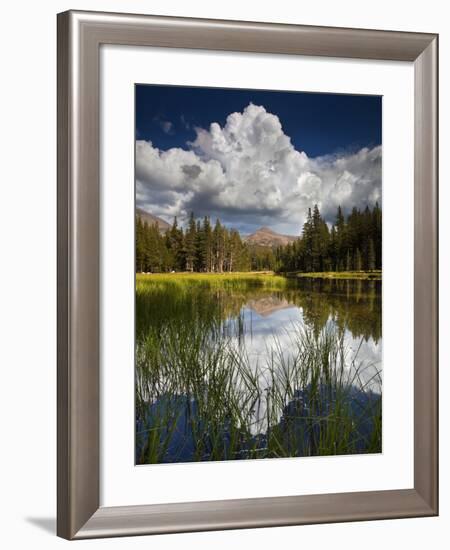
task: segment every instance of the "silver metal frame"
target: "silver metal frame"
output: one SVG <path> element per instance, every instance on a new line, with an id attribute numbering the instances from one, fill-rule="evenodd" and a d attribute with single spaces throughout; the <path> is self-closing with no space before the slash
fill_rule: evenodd
<path id="1" fill-rule="evenodd" d="M 429 34 L 151 16 L 71 11 L 58 15 L 58 492 L 57 531 L 59 536 L 69 539 L 207 530 L 259 527 L 438 515 L 438 498 L 437 296 L 438 290 L 437 258 L 438 144 L 438 35 Z M 99 507 L 100 484 L 99 457 L 99 172 L 99 49 L 101 44 L 132 45 L 407 61 L 415 63 L 415 112 L 414 317 L 414 489 L 314 495 L 116 507 Z"/>

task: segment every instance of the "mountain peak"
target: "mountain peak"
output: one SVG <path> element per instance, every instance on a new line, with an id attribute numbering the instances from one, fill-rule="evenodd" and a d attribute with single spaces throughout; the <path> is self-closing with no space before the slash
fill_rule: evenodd
<path id="1" fill-rule="evenodd" d="M 259 232 L 263 232 L 267 233 L 276 234 L 272 229 L 266 226 L 262 226 L 264 227 L 260 227 L 255 233 Z"/>
<path id="2" fill-rule="evenodd" d="M 156 224 L 162 233 L 166 232 L 170 228 L 170 224 L 164 220 L 136 206 L 136 216 L 141 218 L 142 222 L 146 222 L 150 226 Z"/>
<path id="3" fill-rule="evenodd" d="M 283 246 L 296 240 L 297 237 L 280 234 L 276 232 L 272 229 L 268 227 L 263 226 L 250 235 L 245 238 L 245 241 L 250 244 L 261 246 L 270 247 Z"/>

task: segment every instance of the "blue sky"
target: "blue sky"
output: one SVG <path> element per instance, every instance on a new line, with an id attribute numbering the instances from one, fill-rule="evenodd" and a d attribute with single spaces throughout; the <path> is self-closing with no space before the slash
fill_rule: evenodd
<path id="1" fill-rule="evenodd" d="M 250 232 L 259 226 L 268 225 L 279 231 L 297 235 L 308 207 L 317 202 L 328 221 L 332 221 L 338 203 L 346 210 L 356 206 L 361 207 L 381 200 L 381 173 L 382 97 L 371 96 L 168 86 L 136 85 L 136 159 L 137 205 L 170 221 L 176 214 L 182 221 L 192 209 L 198 216 L 211 215 L 244 232 Z"/>

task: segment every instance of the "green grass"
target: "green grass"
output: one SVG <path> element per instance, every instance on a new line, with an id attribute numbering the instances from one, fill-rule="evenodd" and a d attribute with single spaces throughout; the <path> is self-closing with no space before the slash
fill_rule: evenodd
<path id="1" fill-rule="evenodd" d="M 202 284 L 209 287 L 218 286 L 230 287 L 245 286 L 255 286 L 275 288 L 284 287 L 287 282 L 284 276 L 276 275 L 272 272 L 241 272 L 219 273 L 199 273 L 181 272 L 179 273 L 136 274 L 136 280 L 138 285 L 150 282 L 153 284 L 164 284 L 195 285 Z"/>
<path id="2" fill-rule="evenodd" d="M 373 270 L 371 271 L 354 271 L 332 272 L 291 272 L 286 274 L 287 277 L 309 278 L 330 279 L 349 279 L 372 280 L 382 280 L 382 270 Z"/>
<path id="3" fill-rule="evenodd" d="M 347 454 L 362 452 L 381 452 L 381 399 L 373 399 L 370 391 L 358 378 L 365 366 L 345 348 L 342 331 L 328 326 L 318 332 L 298 326 L 292 341 L 293 353 L 287 353 L 275 337 L 268 337 L 267 345 L 270 350 L 265 360 L 256 364 L 246 355 L 245 348 L 237 346 L 233 336 L 223 331 L 222 321 L 231 315 L 236 316 L 249 289 L 270 289 L 284 288 L 289 279 L 271 274 L 195 274 L 179 273 L 175 274 L 138 275 L 136 286 L 136 386 L 137 462 L 142 464 L 183 461 L 189 446 L 189 461 L 218 460 Z M 369 422 L 372 428 L 369 434 L 358 431 L 351 402 L 356 387 L 359 396 L 367 396 L 362 401 L 361 422 Z M 244 331 L 243 325 L 237 322 L 238 330 Z"/>

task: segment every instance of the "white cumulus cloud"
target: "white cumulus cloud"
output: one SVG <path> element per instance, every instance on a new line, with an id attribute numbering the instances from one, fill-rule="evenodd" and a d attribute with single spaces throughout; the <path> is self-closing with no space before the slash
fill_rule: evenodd
<path id="1" fill-rule="evenodd" d="M 196 139 L 187 144 L 187 149 L 175 148 L 163 151 L 153 146 L 151 142 L 138 140 L 136 146 L 137 205 L 169 220 L 175 215 L 184 220 L 192 210 L 198 217 L 206 215 L 217 216 L 224 222 L 243 231 L 249 232 L 262 225 L 270 225 L 274 230 L 298 235 L 308 208 L 317 203 L 327 221 L 333 221 L 338 204 L 347 210 L 355 206 L 362 208 L 381 200 L 381 147 L 360 149 L 357 153 L 310 158 L 303 152 L 295 149 L 289 137 L 284 132 L 279 119 L 275 114 L 268 113 L 264 107 L 249 104 L 241 114 L 236 112 L 229 115 L 223 128 L 216 122 L 211 123 L 209 129 L 196 128 Z"/>

